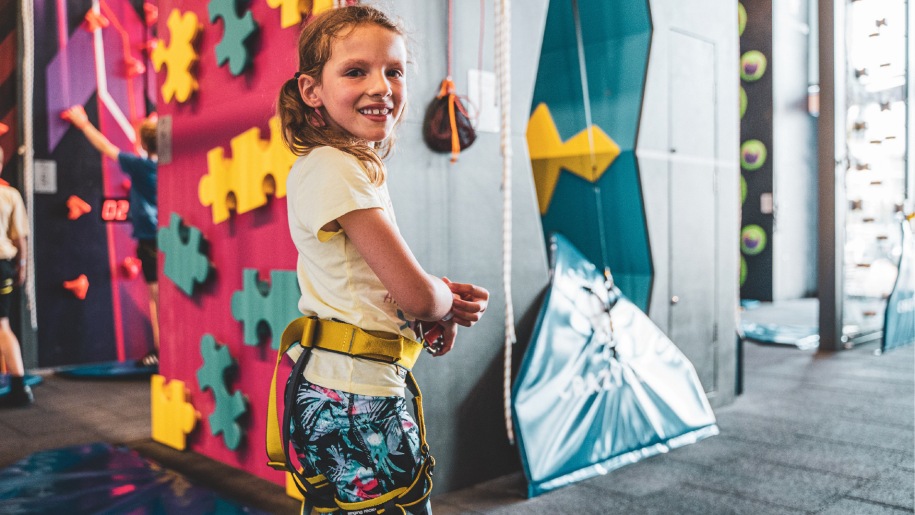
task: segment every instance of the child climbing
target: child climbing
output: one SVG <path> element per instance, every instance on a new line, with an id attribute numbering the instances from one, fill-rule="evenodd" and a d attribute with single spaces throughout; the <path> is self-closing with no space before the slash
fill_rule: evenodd
<path id="1" fill-rule="evenodd" d="M 137 254 L 149 290 L 150 298 L 149 306 L 154 348 L 137 362 L 142 366 L 158 366 L 159 334 L 158 319 L 157 242 L 157 121 L 152 117 L 143 120 L 138 129 L 139 142 L 148 156 L 144 157 L 130 152 L 122 151 L 97 129 L 92 124 L 82 106 L 74 106 L 63 112 L 62 117 L 71 123 L 84 134 L 88 141 L 104 156 L 117 161 L 121 168 L 131 178 L 129 217 L 133 226 L 133 237 L 138 241 Z"/>
<path id="2" fill-rule="evenodd" d="M 422 429 L 406 409 L 405 388 L 413 380 L 407 369 L 415 358 L 405 359 L 386 341 L 421 351 L 422 335 L 433 329 L 442 335 L 432 355 L 441 357 L 453 349 L 458 325 L 469 327 L 479 321 L 487 306 L 489 294 L 483 287 L 426 274 L 399 232 L 385 181 L 387 170 L 382 160 L 389 153 L 407 101 L 407 51 L 402 28 L 385 14 L 369 6 L 352 6 L 327 11 L 305 26 L 298 41 L 299 69 L 281 88 L 277 105 L 286 143 L 298 157 L 287 179 L 288 217 L 291 236 L 298 252 L 297 271 L 302 292 L 298 309 L 313 321 L 312 351 L 305 353 L 304 378 L 290 376 L 286 395 L 295 395 L 289 427 L 291 442 L 307 477 L 323 475 L 329 482 L 336 507 L 369 513 L 376 507 L 400 504 L 410 513 L 431 513 L 426 482 L 416 481 L 429 457 Z M 364 344 L 393 359 L 374 359 L 354 348 Z M 310 498 L 306 488 L 306 501 L 326 508 L 328 500 Z M 343 334 L 348 347 L 335 346 L 340 339 L 330 336 Z"/>

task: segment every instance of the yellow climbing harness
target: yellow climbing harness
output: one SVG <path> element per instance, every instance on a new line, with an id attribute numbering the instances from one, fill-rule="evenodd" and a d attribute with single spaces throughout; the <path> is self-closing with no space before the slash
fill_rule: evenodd
<path id="1" fill-rule="evenodd" d="M 410 371 L 424 348 L 421 343 L 389 333 L 370 332 L 346 323 L 309 317 L 300 317 L 289 324 L 283 333 L 270 390 L 266 437 L 268 465 L 275 469 L 289 471 L 304 497 L 302 512 L 307 515 L 306 506 L 312 506 L 321 514 L 340 510 L 350 514 L 376 514 L 407 513 L 406 509 L 424 504 L 432 489 L 432 474 L 435 461 L 426 442 L 421 393 Z M 406 385 L 412 394 L 416 421 L 418 427 L 423 461 L 410 485 L 393 490 L 377 498 L 355 503 L 347 503 L 335 498 L 334 489 L 323 475 L 307 477 L 289 460 L 289 424 L 295 395 L 286 394 L 282 430 L 278 425 L 276 402 L 276 382 L 280 362 L 292 345 L 298 342 L 304 350 L 297 360 L 292 372 L 293 382 L 290 386 L 295 393 L 311 348 L 317 348 L 381 362 L 395 364 L 407 369 Z"/>

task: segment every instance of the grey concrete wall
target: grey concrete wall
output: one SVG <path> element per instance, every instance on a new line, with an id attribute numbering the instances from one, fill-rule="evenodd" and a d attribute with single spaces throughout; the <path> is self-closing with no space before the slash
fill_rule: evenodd
<path id="1" fill-rule="evenodd" d="M 638 158 L 654 271 L 649 316 L 663 329 L 694 364 L 714 407 L 733 401 L 735 378 L 735 343 L 738 290 L 739 179 L 738 44 L 736 3 L 713 0 L 650 0 L 653 32 L 636 154 Z M 711 110 L 696 108 L 691 112 L 683 91 L 693 89 Z M 702 52 L 693 59 L 680 50 L 686 42 Z M 689 238 L 712 245 L 711 249 L 697 243 L 690 255 Z M 690 225 L 690 218 L 702 215 L 702 223 Z M 700 281 L 684 280 L 691 274 Z"/>
<path id="2" fill-rule="evenodd" d="M 454 351 L 441 358 L 423 357 L 415 373 L 422 389 L 430 444 L 438 464 L 434 475 L 437 494 L 510 472 L 520 468 L 516 450 L 508 444 L 502 415 L 503 329 L 505 299 L 502 293 L 502 224 L 501 161 L 498 133 L 479 133 L 477 141 L 452 165 L 448 155 L 431 153 L 421 139 L 421 124 L 426 105 L 437 93 L 440 81 L 446 74 L 447 2 L 400 1 L 372 2 L 403 19 L 410 34 L 414 64 L 409 75 L 409 113 L 398 133 L 397 149 L 389 162 L 389 186 L 401 231 L 421 263 L 431 273 L 485 286 L 493 294 L 485 318 L 472 329 L 461 331 Z M 547 259 L 525 136 L 548 0 L 514 1 L 512 41 L 512 136 L 514 156 L 513 179 L 513 303 L 519 330 L 518 359 L 539 308 L 538 298 L 548 283 Z M 467 69 L 479 67 L 480 2 L 454 1 L 454 78 L 459 93 L 467 94 Z M 492 2 L 485 2 L 483 69 L 494 71 L 494 15 Z"/>
<path id="3" fill-rule="evenodd" d="M 773 253 L 773 300 L 795 299 L 814 295 L 816 288 L 816 127 L 816 121 L 807 111 L 808 61 L 808 11 L 800 1 L 776 0 L 773 5 L 772 61 L 769 68 L 772 74 L 773 94 L 772 116 L 773 120 L 773 196 L 775 204 L 775 216 L 772 247 Z"/>

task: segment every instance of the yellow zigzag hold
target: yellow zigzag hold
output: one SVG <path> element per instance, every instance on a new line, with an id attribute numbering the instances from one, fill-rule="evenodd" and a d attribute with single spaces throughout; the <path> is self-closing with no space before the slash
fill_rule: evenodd
<path id="1" fill-rule="evenodd" d="M 272 8 L 280 8 L 281 18 L 281 28 L 285 28 L 299 25 L 302 20 L 302 15 L 310 13 L 316 15 L 333 8 L 335 0 L 267 0 L 267 4 Z"/>
<path id="2" fill-rule="evenodd" d="M 546 213 L 550 205 L 561 171 L 564 169 L 592 183 L 598 180 L 620 154 L 620 148 L 609 136 L 596 125 L 591 125 L 594 145 L 594 162 L 592 166 L 587 129 L 580 132 L 565 142 L 562 141 L 554 121 L 546 104 L 540 103 L 530 118 L 526 134 L 541 216 Z"/>
<path id="3" fill-rule="evenodd" d="M 200 415 L 187 400 L 189 393 L 184 382 L 174 379 L 166 383 L 165 377 L 154 373 L 151 378 L 151 394 L 152 440 L 179 450 L 184 450 L 186 446 L 186 436 L 193 430 Z"/>
<path id="4" fill-rule="evenodd" d="M 165 43 L 162 39 L 157 40 L 157 44 L 151 53 L 151 59 L 157 72 L 165 65 L 168 67 L 166 78 L 161 89 L 162 98 L 167 103 L 171 101 L 173 97 L 180 103 L 186 102 L 190 97 L 192 93 L 198 90 L 198 82 L 192 71 L 192 67 L 199 58 L 194 46 L 199 34 L 203 29 L 195 13 L 189 11 L 182 14 L 178 9 L 173 9 L 168 17 L 167 24 L 170 34 L 169 46 L 165 47 Z"/>
<path id="5" fill-rule="evenodd" d="M 231 139 L 230 143 L 232 158 L 225 158 L 225 148 L 219 147 L 212 149 L 207 153 L 208 173 L 201 178 L 198 187 L 198 197 L 203 206 L 212 206 L 213 221 L 218 224 L 228 219 L 232 209 L 239 214 L 247 212 L 266 204 L 268 193 L 280 199 L 286 195 L 286 179 L 296 156 L 289 151 L 282 141 L 282 132 L 279 117 L 272 117 L 269 122 L 271 135 L 269 141 L 261 140 L 260 129 L 254 127 Z"/>

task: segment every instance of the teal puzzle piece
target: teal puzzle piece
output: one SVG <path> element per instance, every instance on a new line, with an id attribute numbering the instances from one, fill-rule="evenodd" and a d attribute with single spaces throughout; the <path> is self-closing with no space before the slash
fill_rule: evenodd
<path id="1" fill-rule="evenodd" d="M 233 317 L 244 325 L 244 344 L 249 345 L 256 345 L 267 339 L 264 329 L 269 328 L 273 350 L 279 349 L 282 332 L 289 323 L 302 315 L 297 307 L 300 296 L 300 291 L 295 271 L 271 270 L 269 284 L 258 279 L 258 272 L 254 269 L 243 269 L 243 289 L 235 292 L 231 300 L 231 309 Z"/>
<path id="2" fill-rule="evenodd" d="M 157 236 L 158 246 L 165 256 L 164 263 L 164 274 L 172 280 L 179 289 L 189 296 L 192 295 L 195 283 L 204 283 L 211 271 L 211 266 L 204 250 L 206 243 L 199 228 L 191 226 L 185 226 L 179 214 L 172 213 L 170 219 L 170 225 L 160 229 Z"/>
<path id="3" fill-rule="evenodd" d="M 226 372 L 236 364 L 229 351 L 228 347 L 218 344 L 213 336 L 205 333 L 201 341 L 201 353 L 205 362 L 197 372 L 197 378 L 201 391 L 208 388 L 212 390 L 216 401 L 215 410 L 208 418 L 211 433 L 215 436 L 222 433 L 225 444 L 230 450 L 236 450 L 241 442 L 243 430 L 236 420 L 247 411 L 247 399 L 239 390 L 231 394 L 227 387 Z"/>
<path id="4" fill-rule="evenodd" d="M 224 30 L 223 39 L 215 46 L 217 65 L 221 66 L 228 60 L 230 72 L 234 75 L 239 75 L 252 63 L 252 53 L 249 47 L 249 43 L 257 30 L 257 26 L 249 9 L 241 16 L 237 15 L 239 0 L 211 0 L 208 5 L 209 20 L 214 23 L 220 16 L 223 20 Z"/>

